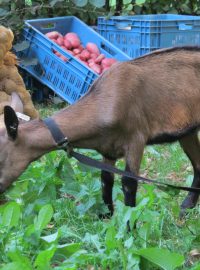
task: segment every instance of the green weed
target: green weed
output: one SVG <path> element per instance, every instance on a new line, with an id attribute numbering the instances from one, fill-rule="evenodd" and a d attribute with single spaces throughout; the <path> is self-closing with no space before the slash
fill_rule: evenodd
<path id="1" fill-rule="evenodd" d="M 181 221 L 179 217 L 179 207 L 185 195 L 185 192 L 166 192 L 152 185 L 140 185 L 137 198 L 137 207 L 131 208 L 124 206 L 120 178 L 116 177 L 114 191 L 115 213 L 111 219 L 99 220 L 98 215 L 107 211 L 101 197 L 100 171 L 79 164 L 73 159 L 68 159 L 64 151 L 56 151 L 48 154 L 33 163 L 29 167 L 7 193 L 1 197 L 4 203 L 0 207 L 0 269 L 5 270 L 67 270 L 86 269 L 91 270 L 95 269 L 114 270 L 164 269 L 168 270 L 177 269 L 191 269 L 196 270 L 200 269 L 200 221 L 199 216 L 200 212 L 198 207 L 189 211 L 186 219 Z M 181 184 L 190 184 L 192 177 L 192 167 L 178 144 L 150 147 L 146 148 L 142 162 L 141 171 L 142 175 L 167 182 Z M 102 158 L 95 151 L 80 151 L 98 159 Z M 42 115 L 47 116 L 49 112 L 46 108 L 42 108 Z M 130 221 L 131 232 L 127 232 L 127 220 Z M 123 161 L 119 161 L 117 165 L 120 169 L 124 167 Z"/>

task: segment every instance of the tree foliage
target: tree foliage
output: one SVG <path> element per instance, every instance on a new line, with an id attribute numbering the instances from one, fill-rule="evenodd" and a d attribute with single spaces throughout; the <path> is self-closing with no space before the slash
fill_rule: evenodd
<path id="1" fill-rule="evenodd" d="M 138 5 L 134 7 L 135 14 L 136 13 L 148 14 L 167 13 L 183 14 L 190 15 L 199 15 L 200 13 L 200 1 L 198 0 L 137 0 L 135 1 Z"/>
<path id="2" fill-rule="evenodd" d="M 26 19 L 43 18 L 61 16 L 74 15 L 89 24 L 95 24 L 96 20 L 98 16 L 111 15 L 144 14 L 169 13 L 200 15 L 200 0 L 71 0 L 49 0 L 51 1 L 43 0 L 18 0 L 14 1 L 10 0 L 0 0 L 0 24 L 10 27 L 15 31 L 15 36 L 20 31 L 23 25 L 23 21 Z"/>
<path id="3" fill-rule="evenodd" d="M 17 34 L 16 30 L 19 31 L 23 25 L 23 20 L 27 19 L 42 18 L 74 15 L 89 24 L 95 24 L 96 20 L 98 16 L 111 15 L 143 14 L 170 13 L 200 15 L 200 0 L 70 0 L 31 0 L 0 0 L 0 24 L 10 27 L 15 31 L 15 35 Z"/>
<path id="4" fill-rule="evenodd" d="M 71 0 L 73 1 L 65 0 L 53 0 L 49 1 L 45 0 L 18 0 L 14 1 L 10 0 L 0 0 L 0 23 L 16 31 L 20 31 L 23 25 L 23 21 L 27 19 L 44 18 L 48 18 L 60 16 L 66 16 L 73 15 L 78 17 L 89 24 L 94 24 L 97 17 L 106 14 L 106 0 Z M 15 35 L 17 34 L 15 31 Z"/>

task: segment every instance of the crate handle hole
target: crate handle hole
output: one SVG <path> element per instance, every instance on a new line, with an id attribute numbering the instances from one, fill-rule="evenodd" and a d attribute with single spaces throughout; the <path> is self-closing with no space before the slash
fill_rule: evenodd
<path id="1" fill-rule="evenodd" d="M 115 27 L 119 30 L 123 30 L 130 31 L 132 29 L 132 25 L 129 23 L 123 22 L 119 22 L 121 23 L 115 23 Z"/>
<path id="2" fill-rule="evenodd" d="M 103 43 L 102 42 L 100 46 L 101 48 L 102 49 L 113 56 L 116 55 L 116 52 L 110 48 L 110 47 Z"/>
<path id="3" fill-rule="evenodd" d="M 50 23 L 46 23 L 41 26 L 41 29 L 49 29 L 47 30 L 51 29 L 55 29 L 56 25 L 57 24 L 53 23 L 49 22 Z"/>
<path id="4" fill-rule="evenodd" d="M 181 31 L 188 30 L 192 30 L 193 28 L 193 24 L 189 23 L 184 23 L 183 22 L 179 23 L 178 27 L 179 25 L 179 30 L 183 30 Z"/>

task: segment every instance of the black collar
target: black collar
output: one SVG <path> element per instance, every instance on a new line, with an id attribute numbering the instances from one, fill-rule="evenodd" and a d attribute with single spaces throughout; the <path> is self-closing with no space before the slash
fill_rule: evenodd
<path id="1" fill-rule="evenodd" d="M 49 117 L 50 118 L 45 118 L 43 121 L 51 133 L 52 136 L 56 143 L 59 149 L 60 148 L 66 150 L 68 145 L 68 138 L 64 135 L 59 127 L 53 119 Z"/>

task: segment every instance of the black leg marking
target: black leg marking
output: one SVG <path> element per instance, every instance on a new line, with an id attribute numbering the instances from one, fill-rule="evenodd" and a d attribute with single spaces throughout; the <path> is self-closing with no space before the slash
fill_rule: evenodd
<path id="1" fill-rule="evenodd" d="M 137 191 L 138 183 L 132 179 L 127 177 L 122 177 L 122 188 L 124 195 L 124 202 L 126 206 L 136 207 L 136 195 Z M 126 170 L 130 171 L 129 167 L 127 166 L 126 165 Z"/>
<path id="2" fill-rule="evenodd" d="M 195 132 L 193 133 L 188 135 L 180 140 L 180 144 L 182 147 L 184 151 L 190 160 L 192 164 L 194 172 L 194 177 L 192 185 L 192 187 L 199 188 L 200 188 L 200 143 L 198 138 L 198 134 L 199 133 Z M 183 202 L 181 206 L 181 211 L 180 216 L 183 217 L 185 213 L 185 209 L 195 207 L 199 197 L 199 193 L 189 192 L 187 196 Z"/>
<path id="3" fill-rule="evenodd" d="M 189 208 L 190 208 L 190 209 L 195 207 L 197 203 L 199 197 L 199 193 L 189 192 L 187 196 L 183 202 L 181 206 L 181 207 L 183 210 Z M 195 169 L 193 183 L 192 182 L 192 187 L 199 188 L 200 188 L 200 171 L 196 170 Z"/>
<path id="4" fill-rule="evenodd" d="M 114 175 L 111 173 L 104 171 L 101 172 L 102 191 L 102 196 L 104 203 L 108 206 L 109 212 L 110 213 L 104 216 L 107 217 L 114 215 L 113 214 L 114 210 L 112 196 L 112 191 L 114 183 Z M 103 214 L 102 217 L 103 218 L 104 218 Z"/>

